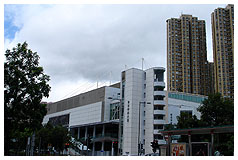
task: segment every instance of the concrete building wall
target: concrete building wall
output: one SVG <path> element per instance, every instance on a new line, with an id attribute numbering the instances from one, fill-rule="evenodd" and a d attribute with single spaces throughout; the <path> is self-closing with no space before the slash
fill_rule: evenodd
<path id="1" fill-rule="evenodd" d="M 197 111 L 197 109 L 200 105 L 200 103 L 191 102 L 187 101 L 181 100 L 176 99 L 168 98 L 168 103 L 170 108 L 170 105 L 178 107 L 181 110 L 179 111 L 186 110 L 191 110 L 194 116 L 195 115 L 196 115 L 198 119 L 199 118 L 200 120 L 201 113 Z M 169 112 L 168 119 L 169 119 L 170 114 Z"/>
<path id="2" fill-rule="evenodd" d="M 192 113 L 192 115 L 196 115 L 199 120 L 201 116 L 201 113 L 197 111 L 197 109 L 200 105 L 203 100 L 207 98 L 206 96 L 190 94 L 189 93 L 175 92 L 169 92 L 167 91 L 168 98 L 166 103 L 168 104 L 167 113 L 168 111 L 167 117 L 168 121 L 167 122 L 168 124 L 172 123 L 173 124 L 177 124 L 177 116 L 180 116 L 181 111 L 191 111 Z"/>
<path id="3" fill-rule="evenodd" d="M 58 102 L 52 103 L 47 105 L 48 112 L 47 113 L 43 120 L 43 123 L 47 123 L 49 119 L 49 118 L 58 116 L 68 114 L 70 115 L 69 124 L 69 126 L 75 125 L 79 125 L 97 122 L 109 121 L 110 119 L 110 105 L 111 99 L 108 97 L 113 98 L 118 97 L 119 92 L 120 94 L 120 89 L 118 88 L 110 87 L 106 86 L 101 88 L 100 88 L 84 93 L 80 94 L 76 96 L 65 99 Z"/>
<path id="4" fill-rule="evenodd" d="M 140 102 L 144 101 L 144 89 L 142 84 L 144 84 L 144 73 L 142 70 L 134 69 L 130 69 L 125 72 L 126 81 L 125 82 L 125 88 L 124 109 L 123 130 L 123 154 L 137 155 L 138 153 L 138 138 L 139 112 L 139 108 Z"/>
<path id="5" fill-rule="evenodd" d="M 69 109 L 62 111 L 46 115 L 43 120 L 43 124 L 46 124 L 49 120 L 49 118 L 58 116 L 62 115 L 69 114 L 69 127 L 76 125 L 80 125 L 84 124 L 97 122 L 101 122 L 102 102 L 96 102 L 98 103 L 93 103 L 88 105 L 77 107 L 70 109 Z"/>
<path id="6" fill-rule="evenodd" d="M 154 96 L 160 96 L 164 97 L 165 93 L 162 88 L 162 91 L 154 91 L 155 86 L 160 86 L 165 87 L 164 78 L 164 68 L 155 67 L 149 69 L 145 71 L 133 68 L 125 71 L 122 75 L 125 73 L 125 81 L 122 83 L 125 83 L 125 87 L 124 91 L 125 95 L 123 100 L 124 104 L 123 132 L 123 154 L 138 155 L 138 144 L 143 144 L 143 149 L 145 150 L 145 154 L 152 152 L 151 147 L 151 143 L 155 138 L 155 134 L 158 136 L 159 133 L 154 131 L 154 124 L 165 124 L 165 111 L 163 110 L 158 110 L 154 111 L 154 105 L 159 104 L 163 106 L 165 105 L 163 98 L 160 100 L 154 100 Z M 163 115 L 164 119 L 160 120 L 154 120 L 154 115 L 158 114 Z M 162 77 L 157 77 L 160 75 Z M 154 73 L 159 72 L 161 73 Z"/>
<path id="7" fill-rule="evenodd" d="M 145 115 L 145 145 L 144 143 L 145 150 L 145 154 L 150 153 L 152 153 L 152 150 L 150 145 L 153 140 L 153 134 L 154 116 L 154 106 L 153 108 L 154 100 L 154 91 L 153 93 L 154 87 L 154 70 L 152 69 L 150 69 L 146 71 L 146 98 Z M 146 104 L 149 103 L 151 104 Z"/>
<path id="8" fill-rule="evenodd" d="M 104 101 L 105 97 L 105 87 L 100 87 L 102 88 L 94 89 L 94 90 L 71 97 L 57 102 L 48 104 L 47 107 L 47 114 L 50 114 L 55 113 L 69 109 L 75 108 L 78 107 L 83 106 L 94 103 L 102 101 Z"/>
<path id="9" fill-rule="evenodd" d="M 180 116 L 180 112 L 183 111 L 192 111 L 192 115 L 196 115 L 198 119 L 200 119 L 201 113 L 197 111 L 198 106 L 199 108 L 200 103 L 189 102 L 181 100 L 180 100 L 169 98 L 168 107 L 168 123 L 177 124 L 177 116 Z M 171 118 L 172 116 L 172 120 L 171 122 Z"/>

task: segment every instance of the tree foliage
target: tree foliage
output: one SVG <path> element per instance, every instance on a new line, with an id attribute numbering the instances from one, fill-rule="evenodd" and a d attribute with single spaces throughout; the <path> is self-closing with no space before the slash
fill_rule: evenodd
<path id="1" fill-rule="evenodd" d="M 205 127 L 227 125 L 233 125 L 234 123 L 234 105 L 233 100 L 227 98 L 221 97 L 223 96 L 219 93 L 215 93 L 217 94 L 212 94 L 208 96 L 208 98 L 203 101 L 197 110 L 201 113 L 201 117 L 200 121 L 195 115 L 192 116 L 191 114 L 185 113 L 182 112 L 178 118 L 177 128 L 181 129 Z M 215 135 L 215 145 L 220 147 L 221 148 L 220 152 L 225 155 L 233 155 L 234 147 L 234 138 L 233 134 L 229 133 L 222 133 L 224 134 L 219 134 Z M 209 142 L 211 141 L 210 136 L 211 135 L 193 135 L 192 137 L 192 141 L 196 141 L 197 142 L 202 141 Z M 188 137 L 182 135 L 180 139 L 179 138 L 179 142 L 188 142 Z"/>
<path id="2" fill-rule="evenodd" d="M 205 127 L 212 126 L 229 125 L 233 125 L 234 123 L 234 104 L 232 100 L 227 98 L 221 97 L 223 96 L 219 93 L 215 93 L 217 94 L 212 94 L 208 96 L 208 98 L 203 101 L 197 110 L 201 113 L 201 118 L 200 120 L 194 115 L 189 114 L 185 112 L 185 113 L 182 112 L 177 118 L 178 122 L 176 127 L 182 129 L 186 128 L 190 128 Z"/>
<path id="3" fill-rule="evenodd" d="M 177 128 L 181 129 L 190 128 L 196 128 L 200 126 L 200 122 L 197 118 L 196 115 L 192 115 L 186 112 L 181 112 L 180 116 L 177 117 L 178 122 L 177 124 Z"/>
<path id="4" fill-rule="evenodd" d="M 6 50 L 5 54 L 6 60 L 4 64 L 4 112 L 5 150 L 5 155 L 9 149 L 10 139 L 18 139 L 17 135 L 22 134 L 19 132 L 26 132 L 26 128 L 29 134 L 41 127 L 42 120 L 46 113 L 46 105 L 41 103 L 42 98 L 49 96 L 50 87 L 48 83 L 49 79 L 48 75 L 44 74 L 43 67 L 39 66 L 39 57 L 36 52 L 32 52 L 28 47 L 28 45 L 25 41 L 23 44 L 19 44 L 11 50 Z"/>
<path id="5" fill-rule="evenodd" d="M 56 126 L 52 132 L 51 142 L 53 146 L 54 146 L 57 151 L 62 151 L 64 148 L 66 142 L 69 142 L 68 131 L 66 128 L 60 126 Z"/>
<path id="6" fill-rule="evenodd" d="M 65 143 L 68 143 L 70 139 L 70 135 L 67 129 L 61 126 L 53 126 L 49 123 L 48 123 L 40 129 L 36 134 L 37 144 L 40 145 L 42 149 L 47 150 L 49 144 L 53 147 L 59 152 L 63 150 L 65 146 Z"/>
<path id="7" fill-rule="evenodd" d="M 229 125 L 233 125 L 234 123 L 234 105 L 233 100 L 227 98 L 221 97 L 223 96 L 219 93 L 215 93 L 217 94 L 212 94 L 208 96 L 208 99 L 205 99 L 202 103 L 198 109 L 199 112 L 201 112 L 201 119 L 205 124 L 207 126 L 212 126 Z"/>

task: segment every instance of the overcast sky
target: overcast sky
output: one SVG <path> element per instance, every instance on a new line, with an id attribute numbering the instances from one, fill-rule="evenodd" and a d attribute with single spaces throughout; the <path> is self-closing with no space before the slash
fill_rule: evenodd
<path id="1" fill-rule="evenodd" d="M 208 60 L 213 62 L 212 55 L 211 18 L 211 14 L 217 7 L 225 7 L 227 4 L 211 5 L 207 4 L 203 5 L 163 5 L 159 4 L 155 5 L 140 5 L 138 4 L 128 5 L 33 5 L 4 5 L 4 49 L 12 49 L 17 43 L 27 41 L 32 50 L 38 52 L 40 58 L 40 64 L 51 78 L 50 82 L 51 90 L 49 98 L 43 101 L 52 102 L 60 100 L 69 96 L 95 88 L 98 79 L 100 86 L 120 81 L 120 77 L 121 71 L 132 67 L 141 68 L 141 58 L 145 58 L 144 69 L 157 66 L 166 67 L 166 20 L 170 18 L 177 18 L 182 14 L 190 14 L 196 17 L 200 20 L 206 20 L 207 44 Z"/>

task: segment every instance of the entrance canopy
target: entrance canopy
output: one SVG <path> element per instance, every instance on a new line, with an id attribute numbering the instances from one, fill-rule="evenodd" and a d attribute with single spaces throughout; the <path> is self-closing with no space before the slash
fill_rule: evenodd
<path id="1" fill-rule="evenodd" d="M 170 148 L 171 140 L 171 136 L 174 135 L 188 135 L 189 143 L 189 155 L 192 156 L 192 145 L 191 136 L 193 135 L 204 134 L 202 135 L 209 134 L 211 135 L 211 147 L 212 151 L 211 154 L 207 154 L 210 155 L 214 155 L 214 134 L 225 133 L 234 133 L 234 125 L 226 125 L 224 126 L 207 127 L 199 128 L 182 129 L 166 130 L 160 132 L 165 136 L 167 135 L 168 137 L 168 150 L 167 155 L 169 155 L 171 151 L 171 146 Z"/>
<path id="2" fill-rule="evenodd" d="M 191 134 L 189 135 L 202 134 L 208 134 L 215 133 L 213 134 L 222 133 L 230 133 L 234 132 L 234 125 L 227 125 L 223 126 L 210 127 L 198 128 L 182 129 L 166 130 L 160 132 L 164 135 L 186 135 Z"/>

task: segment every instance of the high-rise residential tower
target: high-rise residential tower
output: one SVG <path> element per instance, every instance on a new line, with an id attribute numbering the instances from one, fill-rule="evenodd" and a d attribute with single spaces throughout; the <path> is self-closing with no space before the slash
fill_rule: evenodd
<path id="1" fill-rule="evenodd" d="M 198 18 L 191 15 L 182 14 L 179 18 L 172 18 L 167 20 L 167 81 L 167 89 L 170 91 L 176 91 L 197 94 L 208 95 L 207 90 L 206 75 L 208 74 L 206 69 L 207 65 L 206 35 L 205 22 L 204 20 L 198 20 Z"/>
<path id="2" fill-rule="evenodd" d="M 214 68 L 215 82 L 215 90 L 216 92 L 220 92 L 222 95 L 227 97 L 234 98 L 234 5 L 227 5 L 227 7 L 225 8 L 218 8 L 213 12 L 211 16 L 212 22 L 213 47 Z"/>
<path id="3" fill-rule="evenodd" d="M 208 62 L 206 66 L 207 66 L 207 76 L 206 74 L 207 81 L 206 79 L 207 84 L 207 88 L 206 88 L 208 93 L 215 93 L 215 86 L 214 82 L 215 84 L 214 77 L 214 62 Z"/>

